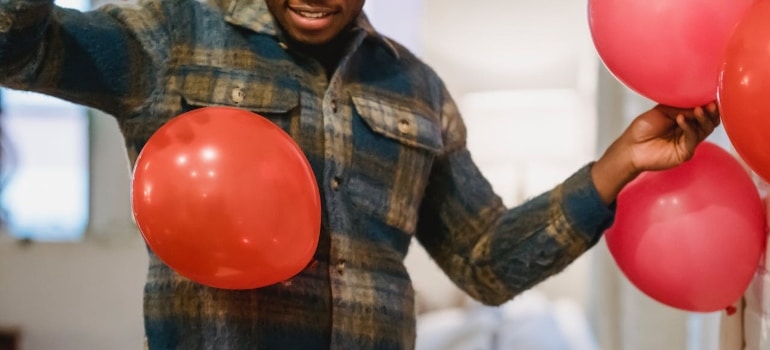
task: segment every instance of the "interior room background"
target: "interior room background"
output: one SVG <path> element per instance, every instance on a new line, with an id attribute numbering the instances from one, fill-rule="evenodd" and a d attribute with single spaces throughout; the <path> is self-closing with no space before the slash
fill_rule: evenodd
<path id="1" fill-rule="evenodd" d="M 129 191 L 130 170 L 116 122 L 107 115 L 46 97 L 3 90 L 3 126 L 8 136 L 14 173 L 7 177 L 1 204 L 11 221 L 0 236 L 0 328 L 20 330 L 22 349 L 84 350 L 82 349 L 142 349 L 142 291 L 147 265 L 146 248 L 131 218 Z M 623 87 L 602 67 L 589 37 L 585 0 L 475 0 L 368 0 L 365 9 L 376 28 L 407 46 L 442 76 L 465 118 L 469 130 L 468 145 L 476 161 L 507 205 L 513 206 L 555 185 L 581 166 L 597 157 L 636 115 L 653 104 Z M 619 273 L 602 242 L 564 271 L 498 309 L 485 308 L 471 301 L 455 288 L 417 244 L 413 246 L 406 261 L 417 291 L 419 319 L 418 349 L 503 349 L 504 342 L 534 344 L 530 349 L 623 350 L 660 349 L 717 350 L 720 315 L 687 313 L 664 306 L 641 294 Z M 60 0 L 62 6 L 88 9 L 101 4 L 82 0 Z M 711 140 L 729 149 L 729 144 L 720 127 Z"/>

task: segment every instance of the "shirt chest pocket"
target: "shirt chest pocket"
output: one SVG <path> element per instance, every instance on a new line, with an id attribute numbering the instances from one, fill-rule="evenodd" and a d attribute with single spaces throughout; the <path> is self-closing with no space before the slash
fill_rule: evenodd
<path id="1" fill-rule="evenodd" d="M 356 208 L 407 234 L 414 234 L 419 208 L 434 159 L 441 151 L 443 146 L 438 118 L 431 116 L 429 112 L 418 112 L 409 109 L 408 105 L 359 96 L 352 96 L 353 109 L 352 128 L 353 150 L 351 172 L 348 189 L 350 198 Z"/>
<path id="2" fill-rule="evenodd" d="M 270 119 L 291 134 L 291 120 L 299 116 L 299 84 L 291 75 L 271 72 L 255 72 L 237 69 L 224 69 L 216 67 L 200 66 L 183 66 L 180 70 L 179 79 L 181 80 L 179 84 L 183 111 L 210 106 L 226 106 L 239 108 L 251 111 Z"/>

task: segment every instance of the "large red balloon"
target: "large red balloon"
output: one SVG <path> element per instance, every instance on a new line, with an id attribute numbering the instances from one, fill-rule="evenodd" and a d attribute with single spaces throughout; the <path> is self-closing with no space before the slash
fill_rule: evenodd
<path id="1" fill-rule="evenodd" d="M 650 99 L 663 104 L 679 107 L 694 107 L 704 105 L 715 100 L 720 68 L 730 33 L 749 6 L 757 0 L 588 0 L 589 25 L 596 50 L 609 71 L 619 80 L 631 89 Z"/>
<path id="2" fill-rule="evenodd" d="M 132 182 L 132 196 L 133 214 L 141 232 L 149 247 L 161 260 L 178 273 L 201 284 L 224 289 L 253 289 L 289 279 L 307 266 L 316 249 L 320 230 L 320 196 L 313 172 L 301 150 L 285 132 L 268 120 L 250 112 L 232 108 L 209 107 L 190 111 L 172 119 L 153 134 L 140 153 L 135 165 Z"/>
<path id="3" fill-rule="evenodd" d="M 737 152 L 750 168 L 766 181 L 770 181 L 770 103 L 770 45 L 770 1 L 762 0 L 752 7 L 736 28 L 730 39 L 719 84 L 718 97 L 723 123 L 726 132 Z"/>
<path id="4" fill-rule="evenodd" d="M 697 149 L 693 159 L 675 168 L 663 171 L 644 173 L 622 190 L 618 198 L 615 224 L 605 233 L 608 247 L 619 268 L 638 289 L 657 301 L 679 309 L 700 312 L 709 312 L 724 309 L 742 296 L 757 268 L 766 242 L 764 209 L 757 189 L 746 170 L 730 154 L 712 143 L 703 143 Z"/>

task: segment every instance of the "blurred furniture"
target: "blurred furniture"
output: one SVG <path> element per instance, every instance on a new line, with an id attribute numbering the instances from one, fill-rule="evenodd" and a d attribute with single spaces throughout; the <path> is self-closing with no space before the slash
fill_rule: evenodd
<path id="1" fill-rule="evenodd" d="M 20 350 L 20 343 L 21 333 L 18 328 L 4 328 L 0 327 L 0 350 Z"/>

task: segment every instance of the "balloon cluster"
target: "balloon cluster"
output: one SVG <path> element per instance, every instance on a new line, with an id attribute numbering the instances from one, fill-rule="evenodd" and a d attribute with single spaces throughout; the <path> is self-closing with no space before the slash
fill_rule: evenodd
<path id="1" fill-rule="evenodd" d="M 765 180 L 770 179 L 770 107 L 766 94 L 770 94 L 770 0 L 589 0 L 589 25 L 596 50 L 608 70 L 621 82 L 641 95 L 659 103 L 676 107 L 690 108 L 717 101 L 725 130 L 736 151 L 748 167 Z M 764 210 L 757 189 L 748 172 L 735 157 L 713 144 L 702 143 L 690 161 L 674 169 L 643 174 L 623 190 L 618 197 L 616 221 L 606 234 L 607 244 L 617 264 L 632 283 L 649 296 L 667 305 L 685 310 L 707 312 L 725 308 L 741 297 L 756 270 L 766 242 Z"/>
<path id="2" fill-rule="evenodd" d="M 605 66 L 617 79 L 639 94 L 659 103 L 676 107 L 690 108 L 718 101 L 726 133 L 737 152 L 750 168 L 766 181 L 770 179 L 770 137 L 766 137 L 770 126 L 770 106 L 766 95 L 770 89 L 770 52 L 767 48 L 770 36 L 770 0 L 588 0 L 589 25 L 594 45 Z"/>

